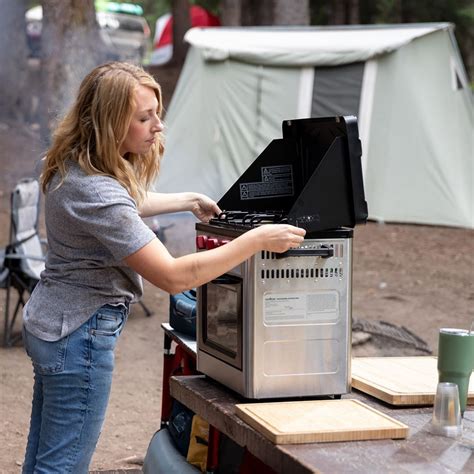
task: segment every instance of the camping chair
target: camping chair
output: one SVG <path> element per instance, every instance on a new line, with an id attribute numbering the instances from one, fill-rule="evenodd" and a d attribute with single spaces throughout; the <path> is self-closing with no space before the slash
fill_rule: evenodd
<path id="1" fill-rule="evenodd" d="M 11 194 L 11 209 L 9 242 L 4 251 L 0 253 L 0 287 L 6 290 L 4 321 L 4 346 L 11 346 L 21 338 L 21 334 L 13 334 L 14 325 L 19 311 L 26 303 L 25 294 L 30 295 L 40 278 L 40 274 L 44 267 L 44 256 L 43 247 L 44 243 L 40 239 L 38 232 L 40 189 L 38 181 L 29 177 L 18 182 Z M 17 302 L 12 312 L 11 290 L 16 290 L 18 297 Z"/>

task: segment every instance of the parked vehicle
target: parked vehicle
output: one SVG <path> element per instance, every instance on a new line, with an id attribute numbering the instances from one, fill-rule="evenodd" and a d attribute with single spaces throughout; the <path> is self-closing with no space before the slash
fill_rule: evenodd
<path id="1" fill-rule="evenodd" d="M 145 18 L 141 16 L 142 10 L 138 5 L 130 4 L 120 4 L 112 2 L 96 2 L 96 16 L 100 29 L 100 33 L 107 50 L 107 59 L 114 60 L 125 60 L 139 63 L 143 61 L 149 47 L 150 37 L 150 28 Z M 32 57 L 39 57 L 41 49 L 42 16 L 42 6 L 37 6 L 28 10 L 25 15 L 27 42 Z"/>

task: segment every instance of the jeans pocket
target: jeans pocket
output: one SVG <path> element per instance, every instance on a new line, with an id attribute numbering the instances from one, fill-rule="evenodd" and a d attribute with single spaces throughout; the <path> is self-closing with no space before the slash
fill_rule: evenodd
<path id="1" fill-rule="evenodd" d="M 38 338 L 24 329 L 23 333 L 25 348 L 27 353 L 31 359 L 34 367 L 37 372 L 43 375 L 58 373 L 64 370 L 64 367 L 66 355 L 66 350 L 69 337 L 68 336 L 57 341 L 45 341 Z"/>
<path id="2" fill-rule="evenodd" d="M 91 329 L 92 334 L 98 336 L 114 336 L 120 333 L 124 325 L 127 318 L 127 307 L 124 305 L 111 305 L 107 304 L 100 308 L 95 315 L 95 319 Z"/>

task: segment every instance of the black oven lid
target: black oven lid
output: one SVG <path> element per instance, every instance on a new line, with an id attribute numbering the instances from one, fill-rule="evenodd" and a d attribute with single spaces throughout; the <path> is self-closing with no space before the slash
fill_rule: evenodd
<path id="1" fill-rule="evenodd" d="M 353 227 L 358 223 L 366 223 L 368 212 L 364 193 L 361 162 L 361 149 L 356 118 L 352 116 L 339 116 L 334 117 L 287 120 L 282 123 L 283 138 L 273 140 L 224 195 L 218 203 L 221 209 L 228 211 L 236 210 L 254 212 L 282 212 L 288 216 L 288 222 L 303 228 L 310 232 L 341 227 Z"/>

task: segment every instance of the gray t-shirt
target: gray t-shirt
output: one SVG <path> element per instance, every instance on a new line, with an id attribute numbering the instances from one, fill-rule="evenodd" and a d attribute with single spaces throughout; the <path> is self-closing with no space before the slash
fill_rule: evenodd
<path id="1" fill-rule="evenodd" d="M 59 188 L 55 189 L 59 181 L 59 173 L 54 177 L 45 196 L 45 216 L 48 245 L 45 269 L 23 312 L 24 325 L 29 332 L 45 341 L 55 341 L 67 336 L 89 319 L 100 306 L 109 303 L 116 304 L 136 301 L 143 293 L 141 277 L 124 263 L 123 259 L 137 251 L 154 239 L 155 235 L 139 216 L 135 202 L 124 187 L 115 179 L 107 176 L 87 175 L 76 163 L 68 162 L 68 171 L 64 182 Z"/>

